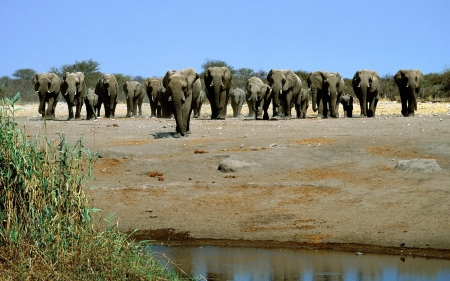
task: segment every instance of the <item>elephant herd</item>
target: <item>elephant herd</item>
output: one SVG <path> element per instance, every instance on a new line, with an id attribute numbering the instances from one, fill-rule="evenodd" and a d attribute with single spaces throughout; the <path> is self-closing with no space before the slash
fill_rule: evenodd
<path id="1" fill-rule="evenodd" d="M 149 99 L 152 117 L 175 118 L 178 136 L 185 136 L 191 132 L 189 126 L 192 113 L 194 118 L 200 116 L 202 103 L 208 98 L 211 108 L 211 119 L 226 119 L 228 99 L 230 100 L 234 118 L 240 115 L 243 103 L 247 102 L 250 118 L 269 120 L 269 106 L 272 102 L 272 118 L 292 119 L 291 110 L 295 108 L 297 118 L 305 118 L 311 97 L 313 112 L 317 111 L 320 118 L 339 118 L 338 107 L 340 102 L 343 107 L 345 116 L 352 117 L 353 105 L 353 97 L 344 94 L 344 80 L 338 72 L 312 71 L 306 81 L 308 90 L 298 76 L 292 71 L 271 69 L 267 76 L 267 84 L 257 77 L 249 78 L 244 89 L 231 89 L 232 74 L 227 67 L 209 67 L 204 74 L 205 87 L 203 92 L 198 73 L 192 68 L 180 70 L 168 70 L 163 78 L 147 78 L 142 83 L 135 81 L 126 81 L 123 86 L 126 97 L 127 117 L 137 116 L 142 117 L 142 103 L 146 94 Z M 80 119 L 83 102 L 86 106 L 87 120 L 100 117 L 100 110 L 103 103 L 106 118 L 114 117 L 119 86 L 114 75 L 104 74 L 99 78 L 94 89 L 86 89 L 84 74 L 80 72 L 72 73 L 67 72 L 62 79 L 53 73 L 35 74 L 32 80 L 35 90 L 39 96 L 39 113 L 46 119 L 54 119 L 59 93 L 63 96 L 68 106 L 69 119 Z M 374 118 L 379 97 L 380 77 L 375 71 L 363 69 L 356 72 L 352 80 L 352 86 L 360 105 L 360 116 Z M 403 116 L 413 116 L 417 106 L 417 97 L 423 78 L 421 71 L 417 69 L 400 70 L 395 74 L 394 79 L 399 89 L 402 106 L 401 112 Z M 72 108 L 75 107 L 75 115 Z"/>

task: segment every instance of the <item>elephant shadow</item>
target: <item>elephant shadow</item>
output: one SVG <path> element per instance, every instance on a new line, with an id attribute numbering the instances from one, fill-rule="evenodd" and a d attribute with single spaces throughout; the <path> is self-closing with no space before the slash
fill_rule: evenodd
<path id="1" fill-rule="evenodd" d="M 153 135 L 154 139 L 169 138 L 178 138 L 179 136 L 177 132 L 157 132 L 159 133 L 150 134 Z"/>

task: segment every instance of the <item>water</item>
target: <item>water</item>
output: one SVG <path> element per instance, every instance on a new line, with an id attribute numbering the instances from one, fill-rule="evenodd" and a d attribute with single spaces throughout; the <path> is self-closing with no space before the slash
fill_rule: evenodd
<path id="1" fill-rule="evenodd" d="M 432 280 L 443 281 L 450 280 L 450 260 L 429 259 L 416 257 L 371 254 L 357 255 L 353 253 L 299 249 L 274 249 L 221 247 L 153 246 L 151 248 L 157 257 L 162 253 L 185 272 L 190 273 L 199 280 L 237 280 L 241 281 L 254 280 L 271 280 L 332 281 L 336 280 L 343 281 L 389 281 L 393 280 L 406 281 Z M 166 266 L 167 260 L 162 262 Z"/>

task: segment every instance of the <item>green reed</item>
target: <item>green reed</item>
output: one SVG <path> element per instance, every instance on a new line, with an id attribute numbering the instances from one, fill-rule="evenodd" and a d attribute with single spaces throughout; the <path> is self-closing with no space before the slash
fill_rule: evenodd
<path id="1" fill-rule="evenodd" d="M 0 111 L 0 280 L 181 280 L 181 276 L 166 268 L 162 268 L 152 256 L 142 251 L 144 244 L 131 241 L 130 237 L 118 231 L 116 226 L 109 224 L 107 220 L 102 220 L 106 226 L 94 228 L 94 213 L 98 211 L 90 206 L 90 198 L 84 191 L 93 177 L 92 167 L 98 155 L 83 149 L 81 139 L 71 146 L 66 141 L 64 133 L 59 133 L 59 141 L 52 141 L 45 138 L 43 143 L 40 137 L 27 137 L 22 128 L 18 128 L 14 118 L 15 105 L 19 98 L 18 94 L 11 100 L 4 98 Z"/>

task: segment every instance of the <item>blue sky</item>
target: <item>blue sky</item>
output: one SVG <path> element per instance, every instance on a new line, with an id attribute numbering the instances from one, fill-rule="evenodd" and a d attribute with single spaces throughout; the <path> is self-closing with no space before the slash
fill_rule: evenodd
<path id="1" fill-rule="evenodd" d="M 420 68 L 423 73 L 440 72 L 450 65 L 450 0 L 429 0 L 327 1 L 250 1 L 240 0 L 220 1 L 95 1 L 44 1 L 18 0 L 14 1 L 3 1 L 0 5 L 0 23 L 1 45 L 0 76 L 11 75 L 16 69 L 31 68 L 39 72 L 46 72 L 53 66 L 57 67 L 83 60 L 92 59 L 100 63 L 100 71 L 104 73 L 120 73 L 133 76 L 163 76 L 168 69 L 180 69 L 191 67 L 200 72 L 205 59 L 222 60 L 236 68 L 247 67 L 255 70 L 286 69 L 312 71 L 320 70 L 337 71 L 347 78 L 351 78 L 356 70 L 365 68 L 376 70 L 380 75 L 393 74 L 399 69 Z"/>

